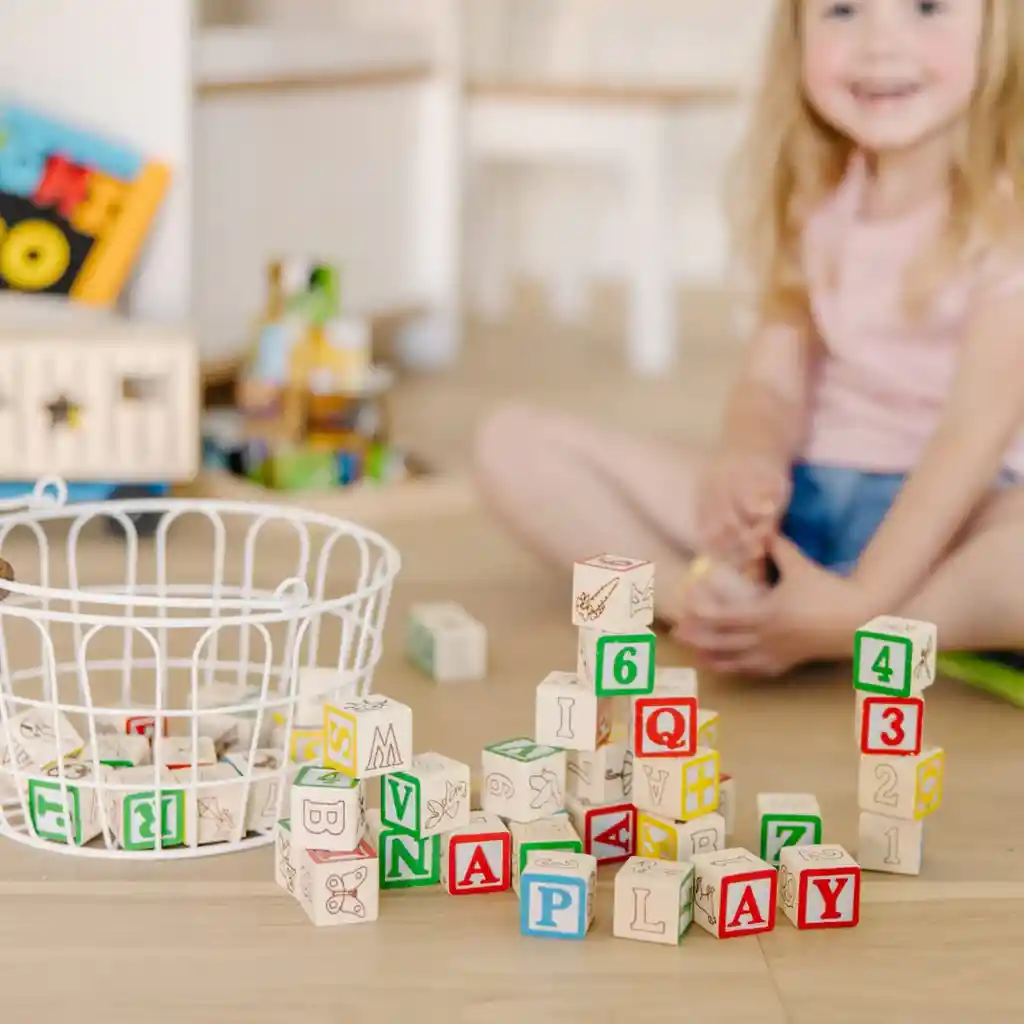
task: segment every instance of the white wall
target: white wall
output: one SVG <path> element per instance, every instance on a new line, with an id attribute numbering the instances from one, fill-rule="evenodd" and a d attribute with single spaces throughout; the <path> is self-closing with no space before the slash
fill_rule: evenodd
<path id="1" fill-rule="evenodd" d="M 191 303 L 190 230 L 191 0 L 1 0 L 0 5 L 0 93 L 105 132 L 173 165 L 175 181 L 151 237 L 130 294 L 130 311 L 143 316 L 171 320 L 190 316 Z"/>

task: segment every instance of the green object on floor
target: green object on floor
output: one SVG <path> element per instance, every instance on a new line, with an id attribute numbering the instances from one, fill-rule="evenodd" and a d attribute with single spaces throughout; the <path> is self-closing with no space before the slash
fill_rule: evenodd
<path id="1" fill-rule="evenodd" d="M 1018 707 L 1024 707 L 1024 670 L 983 655 L 956 652 L 938 655 L 937 667 L 944 675 L 993 694 Z"/>
<path id="2" fill-rule="evenodd" d="M 275 452 L 265 465 L 265 484 L 270 488 L 284 491 L 326 489 L 338 486 L 335 454 L 329 451 L 298 449 Z"/>

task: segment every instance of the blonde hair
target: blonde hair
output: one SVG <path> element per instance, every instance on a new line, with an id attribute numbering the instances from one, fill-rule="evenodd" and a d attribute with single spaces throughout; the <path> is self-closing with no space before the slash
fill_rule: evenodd
<path id="1" fill-rule="evenodd" d="M 804 94 L 801 19 L 802 0 L 777 0 L 759 89 L 749 127 L 730 176 L 730 208 L 733 248 L 756 283 L 760 315 L 775 318 L 792 318 L 807 315 L 807 288 L 801 263 L 801 232 L 809 213 L 839 184 L 854 147 L 850 140 L 820 117 Z M 985 18 L 979 58 L 979 75 L 966 124 L 966 137 L 950 173 L 950 213 L 942 243 L 917 267 L 908 288 L 910 305 L 920 310 L 927 293 L 962 260 L 976 255 L 1005 237 L 1014 222 L 1007 216 L 1005 183 L 1016 197 L 1024 198 L 1024 141 L 1020 140 L 1024 116 L 1024 2 L 1020 0 L 985 0 Z"/>

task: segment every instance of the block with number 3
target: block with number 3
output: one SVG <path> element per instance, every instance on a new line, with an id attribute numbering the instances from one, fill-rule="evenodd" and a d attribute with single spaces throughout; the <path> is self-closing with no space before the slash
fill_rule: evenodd
<path id="1" fill-rule="evenodd" d="M 861 707 L 860 732 L 859 736 L 861 753 L 866 754 L 915 755 L 921 752 L 923 737 L 924 700 L 918 697 L 901 698 L 866 696 Z"/>
<path id="2" fill-rule="evenodd" d="M 898 697 L 920 695 L 934 680 L 936 671 L 937 627 L 930 623 L 891 616 L 878 616 L 856 630 L 854 638 L 854 688 L 863 692 Z"/>

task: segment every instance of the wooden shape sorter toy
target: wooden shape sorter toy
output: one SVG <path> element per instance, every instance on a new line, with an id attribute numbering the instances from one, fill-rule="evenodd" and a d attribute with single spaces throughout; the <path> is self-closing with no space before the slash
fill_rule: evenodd
<path id="1" fill-rule="evenodd" d="M 715 937 L 722 939 L 763 933 L 772 930 L 775 925 L 778 879 L 777 869 L 743 848 L 730 848 L 725 850 L 694 856 L 694 921 Z"/>
<path id="2" fill-rule="evenodd" d="M 338 852 L 354 851 L 363 838 L 366 827 L 365 796 L 361 782 L 332 769 L 306 765 L 299 770 L 291 787 L 290 804 L 290 818 L 292 834 L 296 843 L 304 848 Z"/>
<path id="3" fill-rule="evenodd" d="M 437 753 L 430 752 L 413 756 L 410 769 L 381 777 L 381 818 L 384 826 L 422 839 L 459 829 L 470 823 L 470 766 Z"/>
<path id="4" fill-rule="evenodd" d="M 632 696 L 652 693 L 654 688 L 656 636 L 649 628 L 632 634 L 612 633 L 594 629 L 580 629 L 577 657 L 577 676 L 600 697 Z"/>
<path id="5" fill-rule="evenodd" d="M 324 716 L 324 765 L 363 780 L 406 769 L 410 764 L 413 752 L 413 719 L 411 707 L 379 694 L 326 705 Z"/>
<path id="6" fill-rule="evenodd" d="M 549 745 L 540 744 L 529 738 L 519 737 L 488 745 L 482 752 L 482 777 L 481 798 L 482 810 L 513 821 L 528 822 L 547 817 L 564 808 L 567 761 L 565 751 Z"/>
<path id="7" fill-rule="evenodd" d="M 538 684 L 535 701 L 535 737 L 538 742 L 568 750 L 595 751 L 608 740 L 612 726 L 611 698 L 601 698 L 574 673 L 555 671 L 550 673 Z"/>
<path id="8" fill-rule="evenodd" d="M 591 926 L 594 918 L 594 899 L 597 881 L 597 864 L 595 858 L 585 854 L 543 850 L 529 852 L 520 881 L 520 930 L 524 935 L 570 939 L 584 939 Z"/>
<path id="9" fill-rule="evenodd" d="M 317 850 L 292 850 L 297 862 L 297 875 L 298 901 L 316 926 L 333 926 L 368 923 L 377 920 L 379 912 L 380 887 L 376 853 L 371 845 L 364 840 L 354 852 L 332 852 Z"/>
<path id="10" fill-rule="evenodd" d="M 936 812 L 942 805 L 945 757 L 944 751 L 938 747 L 928 747 L 916 755 L 892 756 L 861 755 L 858 785 L 858 802 L 861 810 L 892 818 L 918 820 Z"/>
<path id="11" fill-rule="evenodd" d="M 860 705 L 860 749 L 863 754 L 878 755 L 916 755 L 921 752 L 923 740 L 924 700 L 919 697 L 897 697 L 865 696 Z"/>
<path id="12" fill-rule="evenodd" d="M 430 678 L 439 683 L 469 682 L 482 680 L 487 674 L 487 631 L 485 626 L 454 601 L 414 605 L 410 611 L 407 629 L 406 650 L 409 660 Z"/>
<path id="13" fill-rule="evenodd" d="M 516 893 L 520 893 L 520 878 L 529 854 L 536 851 L 562 851 L 574 853 L 584 853 L 583 841 L 568 814 L 560 813 L 547 818 L 528 822 L 510 822 L 508 827 L 511 837 L 512 874 L 511 887 Z"/>
<path id="14" fill-rule="evenodd" d="M 639 811 L 637 817 L 637 835 L 636 854 L 644 858 L 674 861 L 687 861 L 699 853 L 708 853 L 725 849 L 726 831 L 726 820 L 720 813 L 713 812 L 685 822 L 662 817 L 646 811 Z"/>
<path id="15" fill-rule="evenodd" d="M 654 563 L 608 554 L 601 554 L 574 564 L 572 623 L 581 628 L 628 632 L 652 624 L 654 616 Z"/>
<path id="16" fill-rule="evenodd" d="M 379 885 L 381 890 L 427 887 L 439 884 L 441 871 L 440 861 L 441 835 L 435 835 L 422 839 L 383 826 L 379 810 L 367 810 L 367 830 L 369 841 L 376 851 L 379 862 Z"/>
<path id="17" fill-rule="evenodd" d="M 583 851 L 594 856 L 599 864 L 619 863 L 634 855 L 636 850 L 637 830 L 637 809 L 630 803 L 594 804 L 582 798 L 569 796 L 566 801 L 566 808 L 576 831 L 583 841 Z"/>
<path id="18" fill-rule="evenodd" d="M 779 854 L 783 847 L 794 845 L 815 845 L 821 843 L 822 829 L 822 819 L 820 807 L 816 798 L 812 794 L 796 793 L 759 793 L 756 797 L 760 854 L 762 859 L 775 866 L 779 864 Z"/>
<path id="19" fill-rule="evenodd" d="M 936 627 L 930 623 L 888 616 L 879 616 L 867 623 L 854 633 L 854 688 L 864 692 L 894 697 L 907 697 L 920 694 L 934 682 L 936 672 L 937 640 Z"/>
<path id="20" fill-rule="evenodd" d="M 779 905 L 789 920 L 801 930 L 854 927 L 859 923 L 861 880 L 861 869 L 857 862 L 843 847 L 833 844 L 788 846 L 781 850 L 778 887 Z"/>
<path id="21" fill-rule="evenodd" d="M 698 746 L 694 756 L 682 758 L 632 758 L 632 801 L 639 809 L 675 820 L 688 821 L 717 810 L 719 782 L 719 752 Z"/>
<path id="22" fill-rule="evenodd" d="M 635 856 L 625 862 L 616 874 L 614 882 L 613 935 L 619 938 L 677 946 L 693 923 L 693 891 L 695 870 L 692 863 L 668 861 Z"/>
<path id="23" fill-rule="evenodd" d="M 442 887 L 451 895 L 482 894 L 505 891 L 512 886 L 512 845 L 510 832 L 499 817 L 472 811 L 468 824 L 445 834 L 441 839 L 440 862 L 440 879 Z"/>

